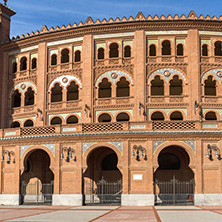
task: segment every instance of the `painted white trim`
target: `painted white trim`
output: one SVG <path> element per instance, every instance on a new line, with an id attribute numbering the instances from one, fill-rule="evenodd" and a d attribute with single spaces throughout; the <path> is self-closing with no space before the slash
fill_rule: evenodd
<path id="1" fill-rule="evenodd" d="M 154 194 L 122 194 L 121 197 L 121 205 L 124 206 L 154 206 Z"/>
<path id="2" fill-rule="evenodd" d="M 218 36 L 222 36 L 222 32 L 208 31 L 199 31 L 199 34 L 202 35 L 210 35 L 213 36 L 211 35 Z"/>
<path id="3" fill-rule="evenodd" d="M 83 203 L 82 200 L 83 199 L 82 194 L 54 194 L 52 197 L 52 205 L 73 206 L 82 206 Z"/>
<path id="4" fill-rule="evenodd" d="M 186 34 L 189 32 L 185 31 L 175 31 L 171 30 L 173 31 L 146 31 L 146 35 L 172 35 L 179 34 L 177 35 Z"/>
<path id="5" fill-rule="evenodd" d="M 83 41 L 83 37 L 77 37 L 79 38 L 75 38 L 63 40 L 51 42 L 47 43 L 47 46 L 52 46 L 64 44 L 76 42 L 81 41 Z"/>
<path id="6" fill-rule="evenodd" d="M 108 34 L 98 35 L 94 35 L 94 39 L 103 39 L 108 38 L 119 37 L 134 36 L 134 32 L 128 32 L 126 33 L 122 33 Z"/>
<path id="7" fill-rule="evenodd" d="M 8 53 L 8 55 L 12 55 L 24 52 L 30 51 L 36 49 L 38 49 L 38 45 L 34 46 L 33 46 L 21 49 L 14 51 Z"/>

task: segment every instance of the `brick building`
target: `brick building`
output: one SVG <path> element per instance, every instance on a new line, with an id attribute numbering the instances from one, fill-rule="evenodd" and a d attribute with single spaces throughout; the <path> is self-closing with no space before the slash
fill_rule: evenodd
<path id="1" fill-rule="evenodd" d="M 0 61 L 1 107 L 0 153 L 1 157 L 0 184 L 0 204 L 49 203 L 56 205 L 106 204 L 139 205 L 170 204 L 194 204 L 199 205 L 222 204 L 222 164 L 220 151 L 222 143 L 222 86 L 221 82 L 222 78 L 222 17 L 197 16 L 192 10 L 188 16 L 144 16 L 141 12 L 135 17 L 94 21 L 89 17 L 86 22 L 49 29 L 45 26 L 39 31 L 9 39 L 10 18 L 16 13 L 5 5 L 0 4 Z"/>

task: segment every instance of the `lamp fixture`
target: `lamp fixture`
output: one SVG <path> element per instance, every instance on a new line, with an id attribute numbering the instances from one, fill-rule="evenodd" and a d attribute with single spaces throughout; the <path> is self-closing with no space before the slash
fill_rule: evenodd
<path id="1" fill-rule="evenodd" d="M 84 114 L 86 114 L 87 117 L 91 118 L 92 117 L 91 114 L 90 107 L 86 104 L 85 103 Z"/>
<path id="2" fill-rule="evenodd" d="M 140 116 L 142 113 L 145 117 L 146 114 L 145 107 L 140 101 L 139 103 L 139 107 L 138 110 L 139 108 L 139 112 Z M 143 108 L 143 113 L 141 112 L 142 110 Z"/>
<path id="3" fill-rule="evenodd" d="M 147 155 L 146 150 L 143 146 L 142 148 L 142 145 L 134 145 L 133 148 L 132 154 L 132 158 L 136 157 L 136 160 L 139 161 L 140 161 L 141 158 L 144 158 L 142 159 L 147 160 Z"/>
<path id="4" fill-rule="evenodd" d="M 66 162 L 70 162 L 70 161 L 72 158 L 75 163 L 76 161 L 77 160 L 75 155 L 74 154 L 76 153 L 75 149 L 74 149 L 70 147 L 63 147 L 61 151 L 61 159 L 64 159 L 64 155 L 66 152 L 66 160 L 65 158 Z"/>
<path id="5" fill-rule="evenodd" d="M 198 104 L 196 100 L 194 103 L 195 113 L 196 115 L 196 111 L 199 109 L 200 109 L 199 114 L 202 118 L 203 116 L 202 107 L 199 103 Z"/>
<path id="6" fill-rule="evenodd" d="M 41 111 L 38 107 L 37 110 L 36 118 L 39 118 L 41 122 L 42 120 L 43 122 L 43 114 L 42 109 Z"/>
<path id="7" fill-rule="evenodd" d="M 3 162 L 5 159 L 5 155 L 7 155 L 7 161 L 6 161 L 9 165 L 11 163 L 12 157 L 13 155 L 14 157 L 14 158 L 12 162 L 15 163 L 15 153 L 12 151 L 4 150 L 2 153 L 1 161 Z"/>
<path id="8" fill-rule="evenodd" d="M 213 151 L 215 151 L 215 157 L 219 160 L 221 160 L 220 150 L 217 146 L 216 144 L 211 145 L 209 144 L 208 143 L 207 148 L 206 157 L 211 160 L 213 160 Z"/>

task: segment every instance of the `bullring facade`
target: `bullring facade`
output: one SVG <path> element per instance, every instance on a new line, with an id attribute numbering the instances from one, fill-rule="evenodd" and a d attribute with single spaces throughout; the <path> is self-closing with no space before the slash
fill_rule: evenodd
<path id="1" fill-rule="evenodd" d="M 199 205 L 222 204 L 222 163 L 221 159 L 222 133 L 221 125 L 222 113 L 222 31 L 222 17 L 197 16 L 192 10 L 188 16 L 144 16 L 141 12 L 135 17 L 98 20 L 94 21 L 89 17 L 86 22 L 49 29 L 45 26 L 39 31 L 9 39 L 10 17 L 16 13 L 5 5 L 0 4 L 1 29 L 0 34 L 1 112 L 0 149 L 1 158 L 0 183 L 0 204 L 50 203 L 58 205 L 107 204 L 138 205 L 171 204 L 194 204 Z"/>

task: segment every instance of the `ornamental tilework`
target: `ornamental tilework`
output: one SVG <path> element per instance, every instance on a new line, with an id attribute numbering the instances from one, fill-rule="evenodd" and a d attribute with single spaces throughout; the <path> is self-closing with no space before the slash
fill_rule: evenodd
<path id="1" fill-rule="evenodd" d="M 31 87 L 32 87 L 32 88 L 35 92 L 36 93 L 37 93 L 37 89 L 35 85 L 33 83 L 29 82 L 22 82 L 20 83 L 13 87 L 13 88 L 10 93 L 9 97 L 10 99 L 14 91 L 18 89 L 21 93 L 23 95 L 24 95 L 28 88 Z"/>
<path id="2" fill-rule="evenodd" d="M 221 116 L 222 114 L 222 109 L 203 109 L 203 113 L 205 116 L 205 112 L 214 110 L 215 111 L 219 113 Z"/>
<path id="3" fill-rule="evenodd" d="M 168 141 L 153 141 L 153 154 L 159 146 Z"/>
<path id="4" fill-rule="evenodd" d="M 44 146 L 48 148 L 53 154 L 55 157 L 55 144 L 42 144 L 39 146 Z M 20 158 L 25 151 L 26 150 L 33 145 L 23 145 L 25 146 L 20 146 Z"/>
<path id="5" fill-rule="evenodd" d="M 82 154 L 92 145 L 97 143 L 94 142 L 92 143 L 83 143 L 82 146 Z"/>
<path id="6" fill-rule="evenodd" d="M 123 142 L 107 142 L 113 145 L 119 149 L 122 154 L 123 148 Z M 82 146 L 82 154 L 91 146 L 97 143 L 95 142 L 91 142 L 93 143 L 83 143 Z"/>
<path id="7" fill-rule="evenodd" d="M 55 83 L 60 83 L 62 87 L 63 86 L 65 88 L 69 85 L 72 80 L 76 81 L 79 85 L 81 89 L 82 88 L 82 84 L 80 80 L 80 79 L 75 76 L 69 75 L 64 75 L 62 76 L 61 76 L 57 78 L 52 81 L 49 87 L 48 92 L 50 92 L 52 87 L 53 87 Z M 66 81 L 62 81 L 65 79 L 66 79 Z"/>
<path id="8" fill-rule="evenodd" d="M 186 144 L 195 152 L 196 152 L 196 145 L 195 141 L 181 141 L 179 142 L 184 142 Z M 159 146 L 166 142 L 169 142 L 167 141 L 153 141 L 153 153 L 155 153 L 155 152 Z"/>
<path id="9" fill-rule="evenodd" d="M 153 78 L 156 75 L 160 75 L 161 77 L 161 78 L 165 79 L 167 83 L 168 83 L 171 78 L 172 80 L 172 75 L 176 74 L 180 76 L 184 81 L 186 84 L 187 82 L 187 81 L 185 77 L 180 71 L 170 68 L 169 69 L 167 68 L 163 68 L 165 69 L 161 69 L 156 71 L 149 76 L 148 80 L 148 84 L 150 84 L 150 82 Z M 168 74 L 167 76 L 163 74 L 167 71 L 170 73 L 168 77 Z"/>
<path id="10" fill-rule="evenodd" d="M 212 70 L 211 70 L 206 73 L 202 76 L 201 83 L 204 83 L 204 81 L 208 75 L 213 75 L 215 79 L 216 78 L 219 82 L 220 83 L 221 83 L 222 77 L 222 75 L 219 73 L 222 73 L 222 69 L 214 69 Z"/>
<path id="11" fill-rule="evenodd" d="M 115 146 L 119 149 L 122 154 L 123 150 L 123 142 L 108 142 L 111 144 Z"/>
<path id="12" fill-rule="evenodd" d="M 196 145 L 195 141 L 181 141 L 183 142 L 190 146 L 195 153 L 196 151 Z"/>
<path id="13" fill-rule="evenodd" d="M 133 85 L 133 81 L 131 77 L 128 74 L 118 70 L 111 70 L 113 71 L 109 71 L 105 73 L 100 76 L 99 77 L 96 82 L 95 86 L 98 87 L 99 82 L 105 77 L 107 77 L 113 84 L 114 86 L 116 83 L 116 81 L 119 81 L 119 77 L 123 76 L 131 82 L 131 85 Z M 117 75 L 116 78 L 112 78 L 111 76 L 114 72 Z"/>

